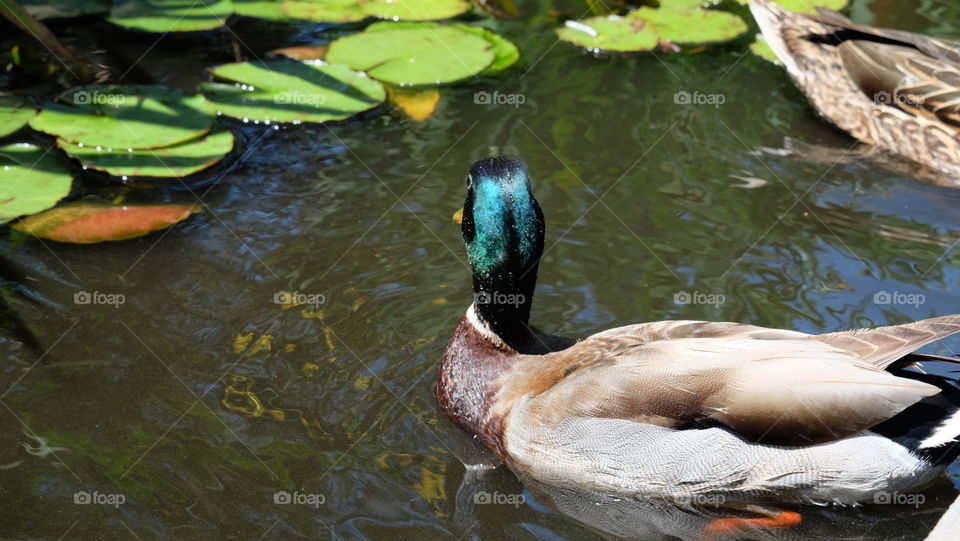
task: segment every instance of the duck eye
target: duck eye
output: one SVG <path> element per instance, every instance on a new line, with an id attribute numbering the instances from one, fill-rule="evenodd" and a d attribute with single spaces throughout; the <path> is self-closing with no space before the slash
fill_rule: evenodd
<path id="1" fill-rule="evenodd" d="M 468 189 L 473 187 L 472 186 L 473 182 L 472 175 L 468 174 L 466 181 L 466 185 Z"/>

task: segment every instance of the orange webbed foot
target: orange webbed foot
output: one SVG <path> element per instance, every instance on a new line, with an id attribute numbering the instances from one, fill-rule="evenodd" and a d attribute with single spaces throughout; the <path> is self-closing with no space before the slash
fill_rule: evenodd
<path id="1" fill-rule="evenodd" d="M 756 509 L 749 509 L 753 511 L 758 511 L 768 516 L 756 518 L 725 517 L 712 520 L 704 528 L 707 539 L 712 539 L 725 534 L 729 534 L 752 528 L 790 528 L 799 525 L 802 520 L 800 513 L 791 511 L 779 510 L 772 511 Z"/>

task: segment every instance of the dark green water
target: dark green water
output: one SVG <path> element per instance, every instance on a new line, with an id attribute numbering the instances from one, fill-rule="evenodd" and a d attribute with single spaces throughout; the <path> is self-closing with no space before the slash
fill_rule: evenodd
<path id="1" fill-rule="evenodd" d="M 445 342 L 471 298 L 470 278 L 453 212 L 462 205 L 467 167 L 494 147 L 527 160 L 549 228 L 533 317 L 537 326 L 558 334 L 581 337 L 612 326 L 668 318 L 730 320 L 811 332 L 826 332 L 955 313 L 960 307 L 960 190 L 925 184 L 865 159 L 839 158 L 854 147 L 853 140 L 819 121 L 780 69 L 746 54 L 743 42 L 693 55 L 595 59 L 554 40 L 545 2 L 524 2 L 522 20 L 498 23 L 496 29 L 521 45 L 522 64 L 501 76 L 446 88 L 436 114 L 422 124 L 381 111 L 344 123 L 271 129 L 240 127 L 247 144 L 238 166 L 201 187 L 158 189 L 149 199 L 207 203 L 209 211 L 163 234 L 121 243 L 75 247 L 18 238 L 3 241 L 9 261 L 26 276 L 4 289 L 10 305 L 39 339 L 39 351 L 23 346 L 9 329 L 0 334 L 0 533 L 8 538 L 469 539 L 593 539 L 621 535 L 636 520 L 633 536 L 656 538 L 663 532 L 689 537 L 687 516 L 677 509 L 633 508 L 617 502 L 595 505 L 585 496 L 534 492 L 505 469 L 467 475 L 461 460 L 470 443 L 435 407 L 431 386 Z M 958 492 L 947 478 L 926 493 L 923 505 L 807 510 L 805 524 L 780 538 L 922 539 Z M 960 13 L 951 0 L 900 2 L 854 1 L 856 20 L 955 37 L 960 29 Z M 161 43 L 141 62 L 162 82 L 193 89 L 205 64 L 228 59 L 175 41 Z M 237 32 L 257 52 L 317 36 L 308 26 L 286 36 L 248 25 Z M 273 300 L 280 290 L 324 297 L 322 306 L 285 308 Z M 78 291 L 124 295 L 118 307 L 74 304 Z M 518 107 L 474 103 L 480 91 L 524 96 Z M 724 96 L 720 106 L 675 104 L 676 93 Z M 117 500 L 117 506 L 73 503 L 78 490 Z M 278 490 L 305 496 L 317 505 L 274 503 Z M 682 294 L 723 296 L 717 304 L 679 304 Z M 960 338 L 927 349 L 946 356 L 960 351 Z M 518 503 L 481 506 L 483 491 Z M 923 299 L 915 304 L 880 304 L 886 291 L 892 299 Z M 147 196 L 104 186 L 98 195 Z M 579 15 L 583 4 L 566 4 Z"/>

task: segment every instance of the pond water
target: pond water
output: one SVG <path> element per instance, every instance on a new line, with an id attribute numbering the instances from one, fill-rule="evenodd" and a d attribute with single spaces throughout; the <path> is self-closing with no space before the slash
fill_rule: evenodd
<path id="1" fill-rule="evenodd" d="M 569 539 L 694 537 L 703 517 L 686 511 L 612 502 L 522 484 L 508 469 L 478 470 L 489 461 L 436 407 L 431 391 L 440 355 L 472 292 L 458 227 L 450 217 L 462 205 L 469 164 L 495 150 L 525 158 L 549 229 L 532 321 L 549 332 L 579 337 L 613 326 L 660 319 L 711 319 L 823 332 L 951 314 L 960 308 L 960 190 L 931 185 L 861 156 L 850 138 L 818 120 L 781 70 L 746 53 L 742 42 L 692 55 L 651 55 L 596 59 L 554 39 L 549 9 L 582 13 L 583 3 L 521 2 L 522 18 L 497 23 L 497 30 L 519 44 L 524 60 L 507 73 L 443 89 L 438 111 L 422 124 L 379 110 L 348 122 L 278 129 L 237 125 L 246 143 L 235 165 L 198 186 L 155 188 L 149 199 L 209 205 L 206 212 L 166 232 L 127 242 L 74 246 L 10 237 L 3 241 L 5 324 L 0 343 L 5 360 L 0 374 L 0 530 L 9 538 L 468 539 Z M 855 509 L 808 508 L 802 525 L 779 538 L 922 539 L 957 493 L 957 467 L 914 505 L 873 505 Z M 161 40 L 128 76 L 193 89 L 209 63 L 230 60 L 223 36 L 205 41 Z M 952 0 L 903 1 L 855 1 L 850 13 L 860 22 L 954 37 L 960 29 L 960 14 Z M 255 53 L 320 37 L 310 26 L 286 32 L 245 23 L 236 31 Z M 153 42 L 95 28 L 66 29 L 72 41 L 127 40 L 112 53 L 133 62 Z M 297 292 L 317 306 L 288 307 L 274 301 L 280 291 Z M 141 197 L 144 189 L 104 186 L 91 195 Z M 945 356 L 960 352 L 960 337 L 926 349 Z M 115 304 L 76 304 L 77 292 L 96 293 Z M 479 103 L 478 91 L 514 105 Z M 37 336 L 34 348 L 21 343 L 27 332 Z"/>

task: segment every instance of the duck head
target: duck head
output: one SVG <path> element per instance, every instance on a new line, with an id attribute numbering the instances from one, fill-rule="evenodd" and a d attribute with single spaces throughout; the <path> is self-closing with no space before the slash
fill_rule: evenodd
<path id="1" fill-rule="evenodd" d="M 506 157 L 481 159 L 472 166 L 467 179 L 467 192 L 462 221 L 462 233 L 473 277 L 474 301 L 474 312 L 486 327 L 514 349 L 531 337 L 529 319 L 539 262 L 543 250 L 545 229 L 542 211 L 533 194 L 525 164 L 516 158 Z"/>

